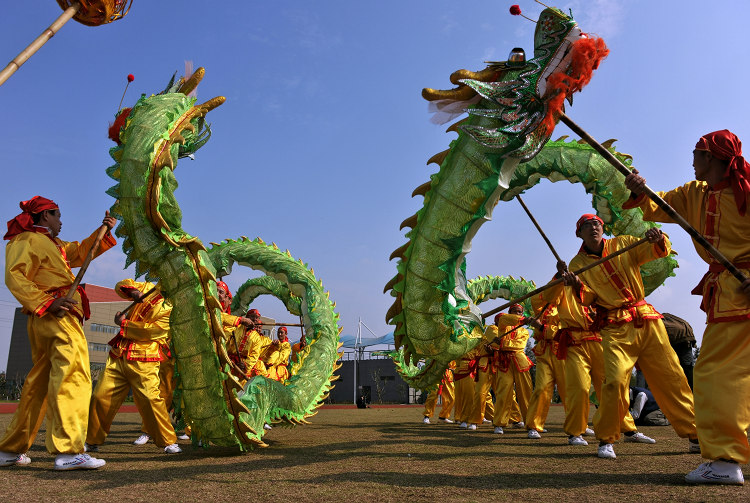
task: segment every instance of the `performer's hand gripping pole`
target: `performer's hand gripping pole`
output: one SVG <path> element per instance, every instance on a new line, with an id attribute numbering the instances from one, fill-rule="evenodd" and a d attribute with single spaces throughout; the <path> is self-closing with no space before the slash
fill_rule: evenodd
<path id="1" fill-rule="evenodd" d="M 122 316 L 127 316 L 130 310 L 138 304 L 142 303 L 145 299 L 154 293 L 158 288 L 154 287 L 142 295 L 139 300 L 132 301 L 122 312 Z"/>
<path id="2" fill-rule="evenodd" d="M 511 306 L 534 296 L 546 290 L 563 282 L 563 278 L 558 278 L 541 287 L 534 290 L 521 297 L 517 298 L 502 305 L 486 313 L 482 314 L 482 318 L 485 319 Z M 631 250 L 636 247 L 649 241 L 649 237 L 643 237 L 637 241 L 600 259 L 573 272 L 577 275 L 596 267 L 618 256 Z"/>
<path id="3" fill-rule="evenodd" d="M 704 248 L 736 278 L 742 283 L 749 279 L 727 259 L 721 252 L 708 242 L 702 234 L 694 228 L 681 216 L 662 198 L 646 185 L 643 188 L 645 194 L 661 208 L 665 213 L 679 225 L 699 244 Z M 585 141 L 601 155 L 614 167 L 625 176 L 632 172 L 608 150 L 593 138 L 563 113 L 560 113 L 560 120 Z"/>

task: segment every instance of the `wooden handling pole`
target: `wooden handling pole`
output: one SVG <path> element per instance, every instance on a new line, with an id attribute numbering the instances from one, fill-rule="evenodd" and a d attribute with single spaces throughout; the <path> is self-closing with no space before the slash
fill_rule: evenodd
<path id="1" fill-rule="evenodd" d="M 558 262 L 562 262 L 562 260 L 554 248 L 551 242 L 546 235 L 539 224 L 523 201 L 520 195 L 517 195 L 516 198 L 519 202 L 529 217 L 540 234 L 555 257 Z"/>
<path id="2" fill-rule="evenodd" d="M 747 280 L 744 274 L 731 263 L 721 252 L 708 242 L 702 234 L 694 228 L 663 199 L 650 188 L 646 185 L 643 192 L 653 201 L 676 223 L 680 226 L 699 244 L 704 248 L 736 278 L 741 283 Z M 621 162 L 609 151 L 563 113 L 561 113 L 560 120 L 585 141 L 601 155 L 614 167 L 621 173 L 626 176 L 631 173 L 630 169 Z"/>
<path id="3" fill-rule="evenodd" d="M 79 270 L 66 296 L 67 299 L 72 299 L 79 286 L 88 267 L 99 248 L 100 244 L 108 230 L 107 225 L 102 225 L 100 228 L 95 240 Z M 66 311 L 58 311 L 57 317 L 62 318 L 66 313 Z"/>
<path id="4" fill-rule="evenodd" d="M 14 73 L 34 54 L 50 39 L 56 34 L 58 30 L 74 16 L 80 8 L 81 4 L 77 2 L 66 9 L 47 29 L 9 63 L 0 73 L 0 86 Z"/>
<path id="5" fill-rule="evenodd" d="M 485 319 L 511 306 L 536 295 L 546 290 L 563 282 L 563 278 L 558 278 L 541 287 L 534 290 L 523 296 L 508 302 L 486 313 L 482 314 L 482 318 Z M 604 257 L 573 272 L 577 275 L 596 267 L 640 245 L 648 242 L 648 237 L 644 237 L 633 243 Z"/>
<path id="6" fill-rule="evenodd" d="M 126 316 L 132 308 L 141 303 L 148 297 L 154 293 L 157 289 L 156 287 L 155 287 L 143 294 L 143 295 L 139 300 L 135 301 L 134 301 L 125 308 L 121 313 L 124 316 Z"/>

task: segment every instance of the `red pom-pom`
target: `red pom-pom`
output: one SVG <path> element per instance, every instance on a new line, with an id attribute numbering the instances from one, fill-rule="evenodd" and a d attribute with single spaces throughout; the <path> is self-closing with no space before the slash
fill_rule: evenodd
<path id="1" fill-rule="evenodd" d="M 128 82 L 133 82 L 135 77 L 134 76 L 133 74 L 128 74 L 127 78 Z M 520 14 L 520 10 L 519 8 L 519 12 Z"/>
<path id="2" fill-rule="evenodd" d="M 510 14 L 515 15 L 521 15 L 521 9 L 519 5 L 512 5 L 510 8 Z"/>

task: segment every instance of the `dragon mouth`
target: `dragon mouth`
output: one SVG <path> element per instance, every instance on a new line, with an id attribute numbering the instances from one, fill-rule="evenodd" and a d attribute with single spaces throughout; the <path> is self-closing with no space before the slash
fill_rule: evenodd
<path id="1" fill-rule="evenodd" d="M 570 30 L 567 35 L 555 51 L 549 63 L 544 70 L 537 83 L 537 95 L 541 97 L 545 96 L 548 78 L 554 73 L 566 71 L 570 67 L 572 60 L 572 44 L 581 38 L 585 38 L 588 36 L 582 32 L 579 26 L 576 23 Z"/>

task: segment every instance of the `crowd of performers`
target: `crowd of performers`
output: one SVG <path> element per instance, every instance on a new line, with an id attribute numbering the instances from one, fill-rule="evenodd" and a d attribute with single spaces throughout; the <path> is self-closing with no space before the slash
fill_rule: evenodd
<path id="1" fill-rule="evenodd" d="M 656 227 L 647 231 L 649 246 L 641 245 L 577 276 L 561 261 L 557 273 L 565 283 L 542 293 L 533 303 L 537 316 L 525 320 L 520 305 L 496 317 L 477 349 L 454 364 L 442 384 L 447 422 L 455 387 L 455 419 L 471 431 L 489 421 L 498 435 L 510 424 L 526 428 L 530 439 L 541 437 L 555 383 L 566 408 L 564 430 L 571 445 L 587 445 L 584 435 L 594 434 L 599 441 L 598 457 L 616 458 L 613 446 L 623 433 L 626 442 L 655 442 L 638 432 L 628 412 L 628 380 L 637 362 L 663 412 L 679 436 L 688 439 L 688 450 L 710 460 L 685 476 L 689 483 L 744 484 L 740 465 L 750 460 L 747 432 L 750 419 L 750 279 L 741 284 L 701 247 L 695 248 L 710 268 L 693 293 L 702 296 L 701 308 L 707 313 L 707 325 L 694 374 L 694 394 L 668 341 L 661 314 L 645 301 L 640 265 L 670 254 L 670 242 Z M 143 420 L 142 444 L 150 438 L 168 453 L 180 452 L 168 413 L 175 380 L 169 348 L 169 304 L 156 292 L 147 297 L 154 285 L 124 279 L 115 288 L 120 297 L 140 301 L 127 316 L 118 313 L 115 320 L 122 330 L 111 342 L 112 350 L 92 397 L 88 347 L 81 324 L 90 316 L 84 288 L 79 288 L 71 299 L 66 294 L 75 279 L 70 269 L 81 265 L 96 236 L 96 232 L 81 242 L 60 241 L 61 213 L 54 201 L 37 196 L 20 204 L 22 213 L 7 223 L 6 284 L 27 315 L 33 366 L 24 383 L 20 404 L 0 442 L 0 466 L 29 465 L 28 452 L 46 414 L 46 448 L 55 458 L 54 469 L 98 468 L 106 463 L 90 455 L 105 439 L 117 410 L 131 388 Z M 702 136 L 694 150 L 695 181 L 660 195 L 746 275 L 750 274 L 750 220 L 746 215 L 750 184 L 750 165 L 743 159 L 740 140 L 726 129 Z M 223 313 L 227 346 L 239 378 L 261 375 L 282 381 L 288 378 L 287 361 L 304 347 L 304 338 L 292 348 L 282 327 L 275 342 L 260 334 L 260 313 L 251 309 L 244 318 Z M 603 221 L 595 215 L 582 215 L 575 228 L 583 244 L 569 266 L 573 271 L 635 243 L 632 235 L 604 239 Z M 646 220 L 670 222 L 670 217 L 643 195 L 645 180 L 635 171 L 625 179 L 632 193 L 624 208 L 642 208 Z M 529 371 L 532 364 L 524 352 L 529 335 L 526 324 L 535 329 L 536 385 L 533 394 Z M 593 384 L 601 404 L 594 415 L 593 432 L 588 428 L 589 388 Z M 116 244 L 109 232 L 117 222 L 107 213 L 102 223 L 108 229 L 98 254 Z M 227 312 L 232 296 L 224 282 L 218 282 L 221 304 Z M 424 422 L 429 422 L 437 396 L 427 401 Z"/>
<path id="2" fill-rule="evenodd" d="M 707 324 L 693 376 L 693 392 L 670 343 L 660 313 L 646 300 L 639 266 L 670 254 L 670 241 L 657 227 L 646 232 L 647 242 L 578 275 L 570 273 L 639 241 L 633 236 L 604 237 L 603 221 L 597 215 L 585 214 L 576 223 L 576 235 L 583 241 L 578 253 L 568 265 L 560 261 L 557 276 L 563 283 L 544 291 L 532 301 L 536 316 L 524 319 L 522 306 L 512 305 L 508 314 L 499 314 L 485 332 L 482 342 L 447 371 L 440 388 L 427 397 L 423 421 L 428 424 L 440 391 L 443 397 L 442 422 L 449 422 L 451 406 L 455 406 L 455 420 L 470 431 L 491 420 L 497 435 L 510 423 L 526 426 L 529 439 L 541 439 L 555 383 L 565 408 L 564 430 L 571 445 L 587 445 L 584 435 L 594 435 L 599 441 L 598 458 L 616 458 L 613 446 L 623 434 L 625 442 L 655 443 L 638 431 L 629 412 L 629 380 L 635 364 L 642 370 L 656 401 L 678 435 L 688 439 L 687 451 L 709 459 L 684 477 L 688 483 L 744 484 L 741 466 L 750 460 L 747 430 L 750 422 L 750 279 L 741 283 L 697 243 L 698 254 L 710 267 L 693 294 L 702 296 L 701 308 L 707 313 Z M 702 136 L 693 151 L 696 180 L 659 195 L 746 275 L 750 278 L 750 219 L 746 214 L 750 185 L 750 164 L 743 159 L 740 140 L 726 129 Z M 624 181 L 632 193 L 624 208 L 641 208 L 647 221 L 674 222 L 665 212 L 644 195 L 645 181 L 635 169 Z M 529 334 L 524 325 L 533 326 L 537 364 L 535 388 L 532 394 L 529 369 L 533 366 L 524 351 Z M 593 432 L 588 427 L 589 391 L 592 384 L 600 403 L 593 420 Z M 494 408 L 488 400 L 490 387 L 495 395 Z"/>
<path id="3" fill-rule="evenodd" d="M 111 350 L 93 391 L 87 342 L 82 327 L 89 314 L 89 304 L 84 287 L 79 287 L 72 298 L 66 298 L 74 279 L 71 268 L 80 267 L 97 237 L 97 231 L 81 242 L 64 242 L 57 237 L 62 226 L 60 209 L 52 200 L 37 196 L 20 204 L 22 213 L 8 223 L 6 258 L 6 284 L 28 316 L 27 328 L 31 346 L 33 366 L 24 383 L 19 406 L 0 442 L 0 466 L 27 465 L 32 461 L 27 454 L 46 415 L 46 449 L 55 456 L 54 470 L 95 469 L 105 465 L 105 461 L 91 456 L 106 439 L 116 414 L 131 390 L 142 420 L 142 433 L 134 443 L 141 446 L 151 440 L 167 454 L 181 453 L 170 414 L 175 386 L 175 363 L 170 347 L 170 315 L 173 308 L 154 284 L 127 279 L 118 282 L 114 289 L 119 296 L 135 303 L 128 313 L 117 312 L 113 322 L 121 329 L 109 343 Z M 279 327 L 276 341 L 262 335 L 260 313 L 252 308 L 244 318 L 229 314 L 231 294 L 225 282 L 218 281 L 226 345 L 239 379 L 245 380 L 258 375 L 283 382 L 289 378 L 288 364 L 291 351 L 300 352 L 306 343 L 304 337 L 292 348 L 288 341 L 286 327 Z M 102 223 L 107 229 L 97 255 L 117 244 L 110 231 L 117 221 L 107 213 Z M 189 418 L 185 418 L 187 425 L 185 435 L 190 435 Z"/>

